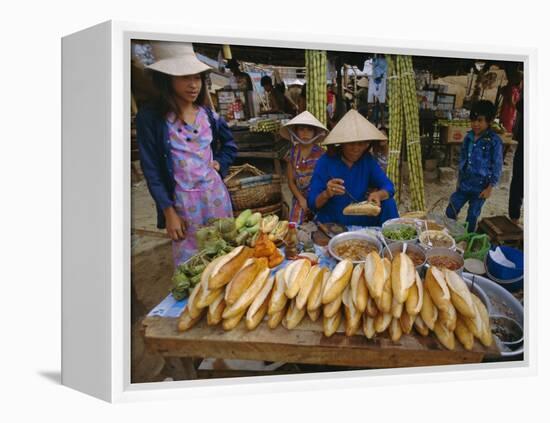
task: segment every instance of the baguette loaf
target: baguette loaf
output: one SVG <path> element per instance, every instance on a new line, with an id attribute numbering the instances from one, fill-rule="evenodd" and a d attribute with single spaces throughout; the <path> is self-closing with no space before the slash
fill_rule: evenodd
<path id="1" fill-rule="evenodd" d="M 354 304 L 359 313 L 363 313 L 367 307 L 368 295 L 368 291 L 367 286 L 364 280 L 364 264 L 360 263 L 361 264 L 356 265 L 352 273 L 350 284 L 351 288 L 351 292 Z"/>
<path id="2" fill-rule="evenodd" d="M 322 298 L 322 304 L 328 304 L 334 301 L 344 290 L 350 281 L 353 269 L 353 263 L 349 260 L 346 259 L 339 262 L 334 268 L 328 280 L 325 285 Z"/>
<path id="3" fill-rule="evenodd" d="M 325 336 L 328 337 L 332 336 L 338 329 L 340 325 L 341 321 L 341 312 L 339 311 L 330 317 L 324 317 L 323 320 L 323 331 Z"/>
<path id="4" fill-rule="evenodd" d="M 370 295 L 376 299 L 381 299 L 382 293 L 386 279 L 386 270 L 384 266 L 384 263 L 377 251 L 372 251 L 367 255 L 364 266 L 364 277 Z"/>
<path id="5" fill-rule="evenodd" d="M 241 268 L 247 259 L 253 256 L 253 250 L 244 246 L 238 246 L 229 253 L 221 257 L 221 259 L 212 270 L 208 284 L 209 289 L 216 289 L 224 286 L 231 281 L 236 272 Z"/>
<path id="6" fill-rule="evenodd" d="M 314 286 L 318 283 L 322 282 L 324 274 L 323 268 L 318 265 L 310 266 L 310 269 L 306 277 L 303 281 L 300 287 L 299 292 L 296 298 L 296 303 L 297 307 L 301 309 L 306 306 L 309 298 Z"/>
<path id="7" fill-rule="evenodd" d="M 374 318 L 367 316 L 369 315 L 363 314 L 362 318 L 363 322 L 363 331 L 367 339 L 372 339 L 376 333 L 374 325 Z"/>
<path id="8" fill-rule="evenodd" d="M 268 313 L 270 316 L 280 312 L 285 309 L 288 299 L 285 294 L 286 284 L 284 278 L 285 269 L 281 269 L 277 271 L 275 277 L 274 286 L 273 286 L 268 309 Z"/>
<path id="9" fill-rule="evenodd" d="M 225 297 L 224 299 L 227 305 L 233 305 L 251 284 L 262 269 L 262 262 L 255 258 L 249 258 L 236 273 L 225 288 Z"/>
<path id="10" fill-rule="evenodd" d="M 197 317 L 193 318 L 190 315 L 187 309 L 188 308 L 186 308 L 181 315 L 178 322 L 178 330 L 182 332 L 188 330 L 192 327 L 201 319 L 203 310 L 202 308 L 200 313 Z"/>

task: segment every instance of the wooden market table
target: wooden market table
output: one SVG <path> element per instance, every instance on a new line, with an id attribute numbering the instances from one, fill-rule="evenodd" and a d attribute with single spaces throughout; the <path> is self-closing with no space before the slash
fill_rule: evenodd
<path id="1" fill-rule="evenodd" d="M 403 335 L 399 341 L 394 343 L 389 338 L 387 332 L 369 340 L 363 335 L 361 327 L 356 336 L 349 337 L 339 331 L 329 338 L 323 336 L 321 320 L 313 323 L 306 316 L 296 329 L 288 330 L 281 326 L 271 330 L 264 321 L 254 331 L 249 331 L 245 328 L 243 320 L 233 331 L 224 331 L 220 325 L 211 327 L 206 324 L 205 318 L 187 332 L 180 333 L 177 329 L 178 318 L 154 317 L 146 317 L 143 323 L 143 332 L 146 345 L 167 358 L 186 358 L 179 363 L 179 378 L 188 379 L 197 377 L 192 362 L 192 357 L 272 361 L 279 362 L 344 366 L 364 368 L 390 368 L 475 363 L 479 363 L 486 359 L 498 359 L 499 353 L 495 343 L 489 348 L 482 347 L 477 340 L 472 351 L 464 350 L 457 339 L 455 350 L 451 351 L 444 348 L 432 333 L 426 337 L 415 335 Z"/>

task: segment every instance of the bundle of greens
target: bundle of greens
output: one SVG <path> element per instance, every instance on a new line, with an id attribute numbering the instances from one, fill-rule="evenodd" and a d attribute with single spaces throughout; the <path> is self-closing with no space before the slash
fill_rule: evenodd
<path id="1" fill-rule="evenodd" d="M 173 274 L 172 281 L 174 285 L 171 291 L 174 298 L 178 301 L 188 297 L 191 291 L 196 284 L 199 283 L 201 275 L 209 261 L 205 254 L 197 254 L 183 264 L 178 266 Z"/>
<path id="2" fill-rule="evenodd" d="M 203 241 L 201 251 L 181 265 L 177 266 L 172 279 L 174 285 L 171 291 L 174 298 L 178 301 L 188 297 L 191 291 L 200 280 L 201 275 L 207 264 L 217 257 L 224 255 L 231 251 L 234 248 L 226 242 L 223 238 L 216 236 L 205 227 L 207 236 Z"/>

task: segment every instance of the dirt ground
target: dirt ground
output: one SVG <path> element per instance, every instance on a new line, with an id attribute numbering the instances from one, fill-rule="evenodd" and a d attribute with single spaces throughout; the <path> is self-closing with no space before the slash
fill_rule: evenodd
<path id="1" fill-rule="evenodd" d="M 170 370 L 163 358 L 146 350 L 140 330 L 142 320 L 150 310 L 166 297 L 171 287 L 171 277 L 173 270 L 171 244 L 163 232 L 156 228 L 156 214 L 153 202 L 142 179 L 133 183 L 132 190 L 132 227 L 134 235 L 132 237 L 132 283 L 133 287 L 132 330 L 132 382 L 160 381 L 170 376 Z M 483 208 L 481 217 L 500 215 L 507 215 L 512 156 L 506 158 L 502 181 Z M 427 209 L 443 215 L 448 199 L 454 190 L 456 182 L 446 183 L 435 181 L 425 183 Z M 410 200 L 405 186 L 399 208 L 401 213 L 409 211 Z M 283 184 L 283 200 L 290 205 L 291 194 L 285 182 Z M 459 215 L 459 220 L 463 221 L 466 214 L 466 206 Z M 520 224 L 524 221 L 521 217 Z"/>
<path id="2" fill-rule="evenodd" d="M 508 216 L 508 211 L 509 189 L 512 173 L 513 153 L 509 153 L 506 158 L 500 183 L 493 191 L 491 196 L 484 204 L 480 218 L 502 215 Z M 425 187 L 426 209 L 440 215 L 444 215 L 450 195 L 455 191 L 456 178 L 451 183 L 442 183 L 438 181 L 429 182 L 425 183 Z M 400 213 L 410 211 L 410 196 L 405 186 L 399 209 Z M 466 219 L 467 205 L 460 212 L 458 221 L 462 222 Z M 523 209 L 520 219 L 520 224 L 523 224 Z"/>

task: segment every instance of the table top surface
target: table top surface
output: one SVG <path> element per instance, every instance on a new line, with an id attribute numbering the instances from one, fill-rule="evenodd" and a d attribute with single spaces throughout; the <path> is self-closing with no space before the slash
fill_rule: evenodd
<path id="1" fill-rule="evenodd" d="M 457 339 L 455 349 L 451 351 L 442 346 L 433 333 L 425 337 L 418 335 L 413 331 L 408 335 L 403 335 L 399 341 L 393 342 L 386 333 L 380 334 L 369 340 L 363 334 L 361 326 L 355 336 L 345 336 L 343 325 L 332 337 L 325 337 L 322 331 L 322 319 L 314 323 L 306 317 L 294 330 L 288 330 L 281 326 L 271 330 L 264 321 L 255 329 L 251 331 L 246 330 L 243 320 L 233 331 L 224 331 L 221 326 L 208 326 L 204 318 L 188 331 L 180 333 L 177 329 L 178 319 L 153 316 L 145 319 L 143 323 L 144 337 L 149 346 L 166 356 L 188 356 L 260 360 L 380 368 L 471 363 L 477 363 L 488 357 L 496 358 L 500 355 L 496 344 L 489 348 L 485 348 L 476 340 L 474 347 L 471 351 L 465 350 Z"/>

